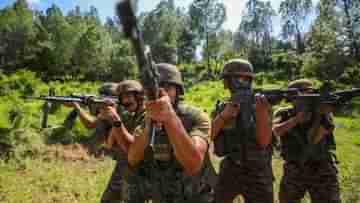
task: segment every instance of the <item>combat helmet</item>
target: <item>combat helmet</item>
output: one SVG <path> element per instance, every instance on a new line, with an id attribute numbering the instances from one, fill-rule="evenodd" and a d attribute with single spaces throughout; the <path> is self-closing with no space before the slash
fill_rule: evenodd
<path id="1" fill-rule="evenodd" d="M 116 83 L 114 83 L 110 82 L 112 83 L 104 83 L 98 90 L 98 91 L 100 95 L 109 96 L 115 96 L 117 95 L 116 91 L 118 84 Z"/>
<path id="2" fill-rule="evenodd" d="M 180 88 L 178 89 L 180 90 L 179 95 L 183 95 L 184 93 L 184 84 L 182 79 L 181 74 L 177 67 L 174 65 L 166 63 L 158 63 L 160 64 L 156 64 L 159 74 L 159 83 L 170 83 L 175 85 Z"/>
<path id="3" fill-rule="evenodd" d="M 238 75 L 247 76 L 251 78 L 251 79 L 255 77 L 254 76 L 253 71 L 254 71 L 253 66 L 249 61 L 242 59 L 232 59 L 225 64 L 222 70 L 220 75 L 223 80 L 226 77 Z"/>
<path id="4" fill-rule="evenodd" d="M 293 81 L 288 84 L 288 89 L 292 89 L 294 88 L 301 89 L 305 87 L 309 88 L 313 88 L 313 84 L 312 81 L 311 81 L 307 79 L 298 79 Z"/>
<path id="5" fill-rule="evenodd" d="M 138 81 L 134 80 L 123 80 L 125 81 L 120 82 L 116 90 L 116 91 L 118 95 L 122 95 L 122 94 L 130 92 L 143 93 L 144 91 L 143 87 Z"/>

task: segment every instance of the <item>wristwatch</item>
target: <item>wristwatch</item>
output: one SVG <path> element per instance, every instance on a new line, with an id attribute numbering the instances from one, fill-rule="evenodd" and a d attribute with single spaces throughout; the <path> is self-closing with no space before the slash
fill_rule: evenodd
<path id="1" fill-rule="evenodd" d="M 117 120 L 113 122 L 113 126 L 116 128 L 117 128 L 121 127 L 123 123 L 122 122 L 121 120 Z"/>

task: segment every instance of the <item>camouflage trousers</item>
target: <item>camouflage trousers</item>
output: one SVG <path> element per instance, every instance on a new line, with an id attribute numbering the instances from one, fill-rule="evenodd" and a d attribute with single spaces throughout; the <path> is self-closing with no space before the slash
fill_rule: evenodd
<path id="1" fill-rule="evenodd" d="M 271 163 L 265 166 L 262 164 L 257 164 L 250 162 L 246 162 L 241 164 L 237 164 L 229 158 L 225 158 L 221 164 L 220 173 L 218 178 L 218 182 L 215 189 L 215 203 L 232 203 L 236 196 L 241 195 L 243 196 L 245 203 L 274 203 L 273 190 L 273 177 Z"/>
<path id="2" fill-rule="evenodd" d="M 124 192 L 123 191 L 124 187 L 126 187 L 126 183 L 123 178 L 123 171 L 126 169 L 127 165 L 127 160 L 119 160 L 117 162 L 107 186 L 101 198 L 101 203 L 122 203 L 125 198 L 123 197 Z"/>
<path id="3" fill-rule="evenodd" d="M 304 196 L 306 191 L 309 192 L 312 203 L 339 203 L 341 202 L 339 189 L 339 185 L 337 177 L 337 170 L 335 164 L 331 161 L 323 161 L 319 162 L 305 163 L 304 165 L 300 165 L 295 162 L 286 162 L 284 165 L 284 174 L 281 181 L 280 187 L 280 191 L 279 195 L 280 203 L 300 203 Z"/>
<path id="4" fill-rule="evenodd" d="M 142 203 L 146 202 L 145 193 L 142 188 L 140 184 L 142 184 L 142 180 L 138 174 L 134 173 L 129 169 L 127 160 L 118 160 L 116 165 L 106 189 L 103 194 L 101 199 L 101 203 Z"/>

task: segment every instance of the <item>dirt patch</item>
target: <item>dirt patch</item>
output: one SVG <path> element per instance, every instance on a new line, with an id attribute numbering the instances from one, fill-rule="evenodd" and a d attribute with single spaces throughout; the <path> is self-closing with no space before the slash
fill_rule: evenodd
<path id="1" fill-rule="evenodd" d="M 99 150 L 95 152 L 87 145 L 81 144 L 72 144 L 66 145 L 57 144 L 53 145 L 48 145 L 45 153 L 45 159 L 51 159 L 55 158 L 57 159 L 61 159 L 65 161 L 88 161 L 95 158 L 98 159 L 103 159 L 104 157 L 104 153 L 100 150 Z"/>

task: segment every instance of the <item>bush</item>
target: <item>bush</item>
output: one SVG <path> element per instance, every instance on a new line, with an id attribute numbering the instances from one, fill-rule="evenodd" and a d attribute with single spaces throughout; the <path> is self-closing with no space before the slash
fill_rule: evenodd
<path id="1" fill-rule="evenodd" d="M 346 68 L 344 72 L 341 76 L 340 78 L 340 82 L 350 85 L 354 85 L 355 86 L 360 87 L 360 63 L 359 63 L 352 66 Z"/>
<path id="2" fill-rule="evenodd" d="M 16 74 L 8 75 L 10 76 L 2 75 L 0 77 L 0 96 L 4 96 L 9 95 L 12 90 L 16 90 L 17 93 L 19 93 L 18 96 L 26 96 L 33 95 L 38 87 L 45 85 L 41 82 L 41 80 L 37 78 L 36 77 L 35 73 L 28 71 L 24 70 L 20 70 Z"/>

